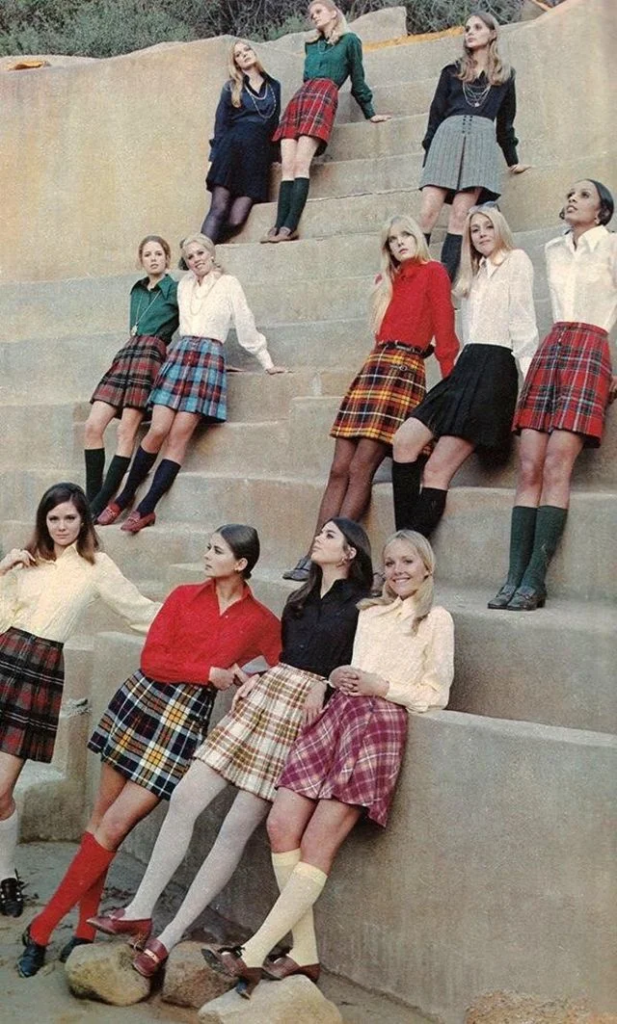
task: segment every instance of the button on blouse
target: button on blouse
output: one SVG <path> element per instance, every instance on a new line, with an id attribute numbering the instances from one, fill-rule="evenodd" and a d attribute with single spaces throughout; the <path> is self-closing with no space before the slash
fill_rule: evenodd
<path id="1" fill-rule="evenodd" d="M 323 597 L 314 592 L 306 602 L 300 614 L 291 606 L 286 606 L 282 615 L 283 647 L 280 662 L 327 678 L 337 666 L 350 663 L 358 615 L 357 604 L 366 595 L 366 591 L 350 580 L 337 580 Z"/>
<path id="2" fill-rule="evenodd" d="M 585 323 L 610 331 L 617 319 L 617 235 L 610 232 L 602 225 L 582 233 L 575 248 L 571 233 L 547 242 L 545 253 L 553 317 L 555 322 Z"/>

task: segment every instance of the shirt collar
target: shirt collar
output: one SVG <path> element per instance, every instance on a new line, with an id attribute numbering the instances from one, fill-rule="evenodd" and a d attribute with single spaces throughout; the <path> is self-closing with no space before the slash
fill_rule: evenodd
<path id="1" fill-rule="evenodd" d="M 415 614 L 415 595 L 411 596 L 403 600 L 399 597 L 389 604 L 381 606 L 374 606 L 377 610 L 375 614 L 386 614 L 395 616 L 402 620 L 413 619 Z"/>
<path id="2" fill-rule="evenodd" d="M 593 252 L 604 237 L 610 233 L 604 225 L 599 225 L 590 229 L 582 234 L 579 239 L 576 248 L 574 244 L 572 232 L 569 232 L 565 237 L 565 243 L 568 249 L 573 253 L 580 250 L 582 248 L 586 248 Z"/>
<path id="3" fill-rule="evenodd" d="M 164 276 L 151 291 L 159 289 L 166 299 L 175 282 L 168 272 Z M 140 287 L 141 287 L 148 291 L 148 284 L 149 280 L 147 276 L 135 282 L 132 291 Z"/>
<path id="4" fill-rule="evenodd" d="M 201 586 L 199 592 L 199 596 L 204 595 L 209 595 L 218 606 L 215 583 L 212 579 L 208 578 Z M 241 597 L 235 604 L 239 604 L 243 601 L 248 600 L 255 602 L 254 596 L 248 584 L 245 581 Z"/>

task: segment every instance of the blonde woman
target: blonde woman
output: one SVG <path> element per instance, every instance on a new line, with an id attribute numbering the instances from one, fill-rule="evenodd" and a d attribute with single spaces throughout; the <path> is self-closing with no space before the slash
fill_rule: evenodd
<path id="1" fill-rule="evenodd" d="M 533 266 L 526 253 L 516 248 L 506 220 L 493 204 L 473 208 L 467 218 L 463 238 L 462 268 L 454 293 L 462 298 L 463 350 L 450 377 L 435 386 L 396 433 L 393 444 L 394 464 L 393 473 L 395 521 L 398 529 L 409 528 L 429 536 L 443 514 L 450 480 L 475 449 L 508 453 L 520 375 L 524 379 L 538 344 L 538 338 L 533 299 Z M 425 446 L 435 438 L 439 439 L 423 471 L 421 493 L 419 457 Z"/>
<path id="2" fill-rule="evenodd" d="M 499 25 L 493 15 L 483 12 L 472 15 L 465 24 L 463 54 L 458 61 L 443 68 L 430 110 L 427 130 L 422 144 L 426 154 L 420 185 L 422 192 L 420 223 L 428 238 L 445 202 L 451 205 L 447 233 L 440 257 L 453 282 L 459 265 L 464 224 L 469 208 L 480 201 L 495 200 L 501 192 L 501 174 L 498 146 L 502 151 L 510 172 L 518 174 L 528 169 L 528 165 L 519 163 L 514 125 L 516 109 L 515 74 L 499 53 L 498 43 Z"/>
<path id="3" fill-rule="evenodd" d="M 435 338 L 436 352 L 443 378 L 451 372 L 459 346 L 454 329 L 454 314 L 450 294 L 450 283 L 442 265 L 431 260 L 420 227 L 410 218 L 398 215 L 384 223 L 381 234 L 381 271 L 376 280 L 371 297 L 370 322 L 375 335 L 375 346 L 345 395 L 331 431 L 336 440 L 333 461 L 319 511 L 316 532 L 333 516 L 340 515 L 357 521 L 361 518 L 369 502 L 374 474 L 389 452 L 396 430 L 424 397 L 426 390 L 424 360 L 432 353 L 431 340 Z M 307 554 L 283 577 L 299 581 L 308 578 L 310 559 Z"/>
<path id="4" fill-rule="evenodd" d="M 247 219 L 253 204 L 268 201 L 270 167 L 273 156 L 272 135 L 278 122 L 280 111 L 280 83 L 266 73 L 251 44 L 246 40 L 237 40 L 232 46 L 229 57 L 229 78 L 223 87 L 215 117 L 214 135 L 211 141 L 210 164 L 205 184 L 212 195 L 210 209 L 202 225 L 202 232 L 216 244 L 239 230 Z"/>

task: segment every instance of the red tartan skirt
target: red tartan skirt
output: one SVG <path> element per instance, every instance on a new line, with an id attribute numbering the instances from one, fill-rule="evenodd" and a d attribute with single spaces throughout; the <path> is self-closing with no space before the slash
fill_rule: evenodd
<path id="1" fill-rule="evenodd" d="M 115 355 L 110 368 L 101 379 L 92 395 L 90 402 L 101 401 L 115 407 L 119 417 L 124 406 L 146 411 L 151 391 L 160 368 L 166 357 L 167 346 L 163 340 L 154 336 L 138 335 L 131 338 Z"/>
<path id="2" fill-rule="evenodd" d="M 334 82 L 329 79 L 318 79 L 307 80 L 291 99 L 273 136 L 274 143 L 285 138 L 296 139 L 302 136 L 309 136 L 321 140 L 316 154 L 323 153 L 330 137 L 338 105 L 338 88 Z"/>
<path id="3" fill-rule="evenodd" d="M 278 785 L 314 800 L 334 799 L 346 804 L 365 807 L 369 817 L 381 826 L 385 827 L 403 757 L 407 735 L 408 713 L 403 707 L 379 697 L 349 696 L 337 691 L 320 716 L 303 730 L 293 746 Z"/>
<path id="4" fill-rule="evenodd" d="M 17 628 L 10 628 L 0 636 L 0 751 L 22 759 L 49 763 L 53 756 L 64 681 L 63 643 L 42 638 Z"/>
<path id="5" fill-rule="evenodd" d="M 612 376 L 611 359 L 607 332 L 595 326 L 582 323 L 557 322 L 543 341 L 534 356 L 520 394 L 512 428 L 518 433 L 523 429 L 531 429 L 551 434 L 555 430 L 564 430 L 585 436 L 585 446 L 600 447 Z"/>

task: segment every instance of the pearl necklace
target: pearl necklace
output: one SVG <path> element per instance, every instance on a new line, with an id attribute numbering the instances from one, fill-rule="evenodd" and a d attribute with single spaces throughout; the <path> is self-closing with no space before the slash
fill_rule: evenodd
<path id="1" fill-rule="evenodd" d="M 219 278 L 214 276 L 210 277 L 213 271 L 209 271 L 201 283 L 196 277 L 192 284 L 189 300 L 189 309 L 191 317 L 200 315 L 204 303 L 209 297 Z M 202 286 L 202 283 L 208 285 L 200 295 L 197 290 Z"/>

